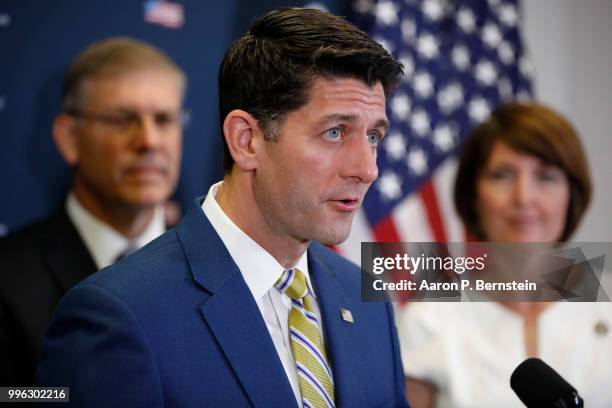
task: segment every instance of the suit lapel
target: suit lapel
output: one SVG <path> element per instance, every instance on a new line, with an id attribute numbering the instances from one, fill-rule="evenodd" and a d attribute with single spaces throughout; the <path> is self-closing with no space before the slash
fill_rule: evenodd
<path id="1" fill-rule="evenodd" d="M 366 378 L 367 374 L 362 366 L 360 358 L 360 352 L 353 341 L 353 337 L 358 329 L 359 317 L 356 313 L 357 310 L 346 295 L 344 289 L 334 274 L 342 271 L 335 271 L 317 256 L 315 248 L 312 244 L 309 253 L 309 270 L 314 283 L 322 316 L 326 349 L 331 360 L 336 399 L 336 406 L 359 406 L 359 402 L 364 400 L 359 396 L 362 391 L 359 378 Z M 354 319 L 353 323 L 342 320 L 341 309 L 351 310 Z"/>
<path id="2" fill-rule="evenodd" d="M 212 330 L 249 397 L 255 407 L 291 406 L 295 398 L 285 372 L 261 315 L 253 298 L 241 275 L 236 274 L 224 287 L 213 295 L 201 308 L 201 312 Z"/>
<path id="3" fill-rule="evenodd" d="M 48 268 L 52 276 L 57 283 L 61 290 L 62 294 L 89 275 L 97 271 L 95 263 L 89 252 L 74 226 L 67 216 L 66 212 L 62 209 L 49 220 L 48 227 L 41 234 L 39 240 L 42 250 L 43 261 Z"/>
<path id="4" fill-rule="evenodd" d="M 210 293 L 210 297 L 200 306 L 200 311 L 254 407 L 295 406 L 295 398 L 281 362 L 257 305 L 237 266 L 200 207 L 196 204 L 177 228 L 177 233 L 183 247 L 195 281 Z"/>

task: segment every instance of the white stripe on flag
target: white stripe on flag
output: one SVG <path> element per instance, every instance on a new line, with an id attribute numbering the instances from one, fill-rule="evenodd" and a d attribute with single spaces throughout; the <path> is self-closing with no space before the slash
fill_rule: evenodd
<path id="1" fill-rule="evenodd" d="M 396 206 L 392 213 L 393 220 L 402 242 L 428 242 L 434 240 L 430 225 L 428 221 L 426 208 L 419 194 L 411 194 L 402 202 Z"/>

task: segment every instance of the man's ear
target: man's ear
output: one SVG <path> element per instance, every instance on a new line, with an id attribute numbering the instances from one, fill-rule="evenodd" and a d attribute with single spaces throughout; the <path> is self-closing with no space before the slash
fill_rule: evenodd
<path id="1" fill-rule="evenodd" d="M 236 165 L 241 169 L 245 171 L 250 171 L 257 168 L 258 160 L 257 156 L 258 146 L 264 141 L 264 137 L 258 126 L 258 122 L 252 115 L 245 111 L 237 109 L 230 112 L 226 117 L 224 121 L 223 128 L 224 136 L 231 155 Z"/>
<path id="2" fill-rule="evenodd" d="M 61 112 L 54 120 L 52 128 L 53 136 L 54 141 L 61 155 L 67 164 L 72 167 L 78 163 L 79 159 L 77 144 L 76 126 L 75 119 L 71 116 Z"/>

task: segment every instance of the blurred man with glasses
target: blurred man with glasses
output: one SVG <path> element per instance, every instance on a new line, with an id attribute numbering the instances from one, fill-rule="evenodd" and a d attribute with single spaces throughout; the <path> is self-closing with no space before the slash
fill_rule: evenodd
<path id="1" fill-rule="evenodd" d="M 71 189 L 61 208 L 48 218 L 10 236 L 1 243 L 0 268 L 0 386 L 33 384 L 34 369 L 40 354 L 40 343 L 57 303 L 70 287 L 92 273 L 111 264 L 143 246 L 165 231 L 164 204 L 175 190 L 179 174 L 183 128 L 189 117 L 182 107 L 186 83 L 184 72 L 163 52 L 143 42 L 126 38 L 111 38 L 92 45 L 79 54 L 70 65 L 62 91 L 62 109 L 53 122 L 53 138 L 62 156 L 73 170 Z"/>

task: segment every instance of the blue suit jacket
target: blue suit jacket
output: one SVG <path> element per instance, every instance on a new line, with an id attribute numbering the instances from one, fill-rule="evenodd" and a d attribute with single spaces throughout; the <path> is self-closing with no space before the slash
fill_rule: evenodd
<path id="1" fill-rule="evenodd" d="M 72 405 L 87 407 L 296 407 L 295 398 L 262 316 L 239 270 L 197 202 L 180 224 L 135 254 L 81 282 L 62 299 L 43 343 L 43 355 L 37 375 L 38 384 L 69 386 Z M 391 305 L 387 303 L 365 303 L 360 301 L 360 277 L 358 268 L 321 245 L 313 243 L 309 250 L 309 268 L 318 295 L 325 333 L 324 337 L 334 376 L 337 407 L 406 407 L 404 381 Z M 340 308 L 352 311 L 354 323 L 342 320 Z"/>

